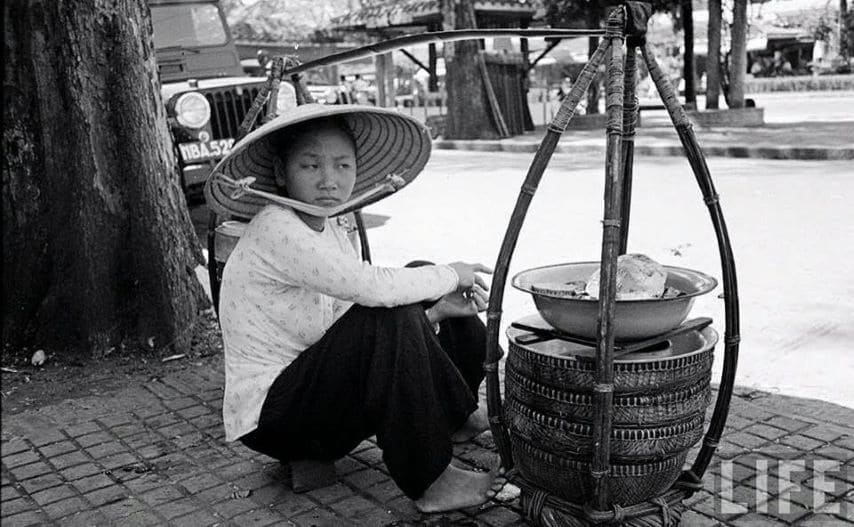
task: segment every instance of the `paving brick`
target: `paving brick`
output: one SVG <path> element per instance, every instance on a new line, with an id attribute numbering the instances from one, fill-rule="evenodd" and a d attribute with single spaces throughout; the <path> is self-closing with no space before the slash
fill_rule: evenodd
<path id="1" fill-rule="evenodd" d="M 221 479 L 228 481 L 233 481 L 249 474 L 256 473 L 259 468 L 257 464 L 251 461 L 240 461 L 229 466 L 218 469 L 217 473 Z"/>
<path id="2" fill-rule="evenodd" d="M 163 504 L 185 497 L 183 493 L 178 488 L 165 484 L 159 488 L 141 495 L 141 499 L 153 507 L 157 507 Z"/>
<path id="3" fill-rule="evenodd" d="M 144 387 L 150 391 L 165 403 L 168 400 L 182 397 L 182 394 L 174 389 L 160 382 L 153 382 L 145 383 Z"/>
<path id="4" fill-rule="evenodd" d="M 739 432 L 734 434 L 730 434 L 727 439 L 730 442 L 734 444 L 745 448 L 749 450 L 755 449 L 768 442 L 766 439 L 750 434 L 743 432 Z"/>
<path id="5" fill-rule="evenodd" d="M 842 437 L 843 433 L 836 428 L 828 425 L 818 424 L 801 432 L 803 435 L 826 442 L 832 442 Z"/>
<path id="6" fill-rule="evenodd" d="M 240 526 L 261 526 L 279 524 L 283 524 L 283 519 L 276 513 L 268 509 L 257 509 L 237 516 L 232 519 L 233 523 Z"/>
<path id="7" fill-rule="evenodd" d="M 273 509 L 277 511 L 284 516 L 289 518 L 299 515 L 316 507 L 318 504 L 307 497 L 287 491 L 285 494 L 284 498 L 274 505 Z"/>
<path id="8" fill-rule="evenodd" d="M 387 475 L 375 469 L 364 469 L 347 475 L 344 479 L 349 483 L 359 489 L 363 489 L 389 479 Z"/>
<path id="9" fill-rule="evenodd" d="M 164 406 L 168 408 L 173 411 L 197 405 L 200 403 L 192 397 L 183 396 L 163 401 Z"/>
<path id="10" fill-rule="evenodd" d="M 27 493 L 31 494 L 48 488 L 55 487 L 62 484 L 63 482 L 62 478 L 57 473 L 49 473 L 22 481 L 20 484 Z"/>
<path id="11" fill-rule="evenodd" d="M 62 441 L 44 446 L 39 449 L 41 453 L 44 457 L 49 458 L 62 454 L 76 450 L 78 448 L 70 441 Z"/>
<path id="12" fill-rule="evenodd" d="M 340 483 L 336 483 L 336 484 L 307 492 L 306 495 L 318 502 L 327 505 L 344 498 L 353 494 L 353 491 L 349 488 Z"/>
<path id="13" fill-rule="evenodd" d="M 732 412 L 728 416 L 725 428 L 725 435 L 732 433 L 748 426 L 755 422 L 751 419 L 746 418 Z"/>
<path id="14" fill-rule="evenodd" d="M 228 484 L 223 484 L 210 488 L 209 488 L 197 493 L 196 496 L 199 500 L 205 503 L 217 503 L 229 498 L 233 491 L 234 490 L 232 486 Z"/>
<path id="15" fill-rule="evenodd" d="M 375 465 L 382 462 L 382 451 L 378 448 L 372 445 L 370 448 L 351 454 L 351 456 L 369 465 Z"/>
<path id="16" fill-rule="evenodd" d="M 85 448 L 102 443 L 112 441 L 113 437 L 106 432 L 100 430 L 93 433 L 90 433 L 76 438 L 77 442 L 83 447 Z"/>
<path id="17" fill-rule="evenodd" d="M 74 480 L 71 484 L 80 492 L 84 494 L 88 492 L 116 484 L 109 476 L 101 473 L 100 473 Z"/>
<path id="18" fill-rule="evenodd" d="M 836 446 L 831 445 L 819 448 L 814 451 L 815 455 L 823 459 L 830 459 L 844 462 L 854 458 L 854 451 Z"/>
<path id="19" fill-rule="evenodd" d="M 216 476 L 210 473 L 205 472 L 194 476 L 187 479 L 181 480 L 180 485 L 184 487 L 189 493 L 194 494 L 200 491 L 214 487 L 223 483 L 223 481 Z"/>
<path id="20" fill-rule="evenodd" d="M 70 467 L 90 462 L 90 458 L 80 451 L 75 451 L 50 458 L 49 461 L 56 469 L 61 470 Z"/>
<path id="21" fill-rule="evenodd" d="M 840 523 L 841 521 L 839 517 L 829 514 L 813 514 L 797 521 L 800 527 L 840 527 Z"/>
<path id="22" fill-rule="evenodd" d="M 116 413 L 109 415 L 100 417 L 99 420 L 102 425 L 107 429 L 115 433 L 115 428 L 135 421 L 132 415 L 125 413 Z"/>
<path id="23" fill-rule="evenodd" d="M 196 405 L 186 408 L 179 410 L 177 413 L 186 419 L 190 419 L 196 417 L 204 415 L 208 415 L 210 413 L 210 409 L 200 404 L 196 404 Z"/>
<path id="24" fill-rule="evenodd" d="M 224 518 L 232 518 L 240 514 L 260 507 L 255 502 L 247 498 L 238 498 L 234 499 L 228 499 L 212 505 L 211 509 Z"/>
<path id="25" fill-rule="evenodd" d="M 781 439 L 781 443 L 791 446 L 803 452 L 806 451 L 810 451 L 826 444 L 826 441 L 819 440 L 799 434 L 787 436 Z"/>
<path id="26" fill-rule="evenodd" d="M 66 434 L 71 437 L 77 437 L 96 432 L 101 430 L 99 426 L 95 423 L 90 421 L 70 426 L 63 428 Z"/>
<path id="27" fill-rule="evenodd" d="M 184 497 L 177 500 L 162 504 L 157 507 L 158 512 L 165 517 L 169 519 L 188 514 L 195 511 L 199 510 L 198 504 L 190 497 Z"/>
<path id="28" fill-rule="evenodd" d="M 98 507 L 108 504 L 124 500 L 128 497 L 125 490 L 117 485 L 112 486 L 96 490 L 84 494 L 84 498 L 91 503 L 93 506 Z"/>
<path id="29" fill-rule="evenodd" d="M 131 422 L 125 424 L 117 425 L 110 428 L 111 432 L 118 437 L 123 438 L 129 437 L 139 433 L 145 430 L 142 424 L 135 422 Z"/>
<path id="30" fill-rule="evenodd" d="M 79 512 L 85 511 L 89 506 L 80 498 L 75 496 L 69 498 L 49 504 L 43 507 L 43 509 L 48 516 L 53 519 L 58 519 Z"/>
<path id="31" fill-rule="evenodd" d="M 24 527 L 32 525 L 42 525 L 46 520 L 46 516 L 42 513 L 38 511 L 28 511 L 6 517 L 3 520 L 5 525 L 8 525 L 18 527 Z"/>
<path id="32" fill-rule="evenodd" d="M 100 459 L 99 462 L 103 467 L 109 470 L 114 470 L 123 466 L 135 463 L 139 460 L 134 455 L 127 453 L 121 453 Z"/>
<path id="33" fill-rule="evenodd" d="M 796 432 L 807 428 L 813 424 L 801 420 L 779 415 L 775 415 L 775 416 L 765 421 L 766 424 L 771 425 L 784 430 L 790 433 Z"/>
<path id="34" fill-rule="evenodd" d="M 350 456 L 345 456 L 335 462 L 336 472 L 341 476 L 366 468 L 366 465 Z"/>
<path id="35" fill-rule="evenodd" d="M 327 510 L 318 508 L 307 512 L 293 519 L 296 524 L 302 527 L 332 527 L 349 525 L 353 525 L 352 522 L 338 516 Z"/>
<path id="36" fill-rule="evenodd" d="M 85 510 L 72 513 L 71 515 L 64 517 L 60 523 L 62 527 L 86 527 L 110 525 L 109 520 L 97 510 Z"/>
<path id="37" fill-rule="evenodd" d="M 797 459 L 803 457 L 803 452 L 795 448 L 788 445 L 777 443 L 773 443 L 775 444 L 765 445 L 757 453 L 776 459 L 787 459 L 785 460 Z"/>
<path id="38" fill-rule="evenodd" d="M 128 523 L 126 524 L 136 526 L 157 525 L 162 525 L 163 522 L 159 516 L 151 512 L 142 510 L 144 511 L 139 511 L 133 512 L 127 515 L 123 523 Z"/>
<path id="39" fill-rule="evenodd" d="M 14 487 L 11 485 L 7 485 L 0 488 L 0 502 L 10 500 L 17 498 L 21 496 L 20 492 Z"/>
<path id="40" fill-rule="evenodd" d="M 690 527 L 715 527 L 721 525 L 719 521 L 694 511 L 689 510 L 683 514 L 681 524 Z"/>
<path id="41" fill-rule="evenodd" d="M 131 491 L 132 494 L 137 495 L 145 493 L 154 489 L 157 489 L 166 484 L 160 476 L 156 474 L 146 474 L 141 477 L 130 480 L 122 483 Z"/>
<path id="42" fill-rule="evenodd" d="M 380 502 L 384 503 L 392 500 L 402 495 L 402 492 L 395 482 L 387 478 L 385 481 L 367 488 L 360 489 L 361 492 L 370 496 Z"/>
<path id="43" fill-rule="evenodd" d="M 523 519 L 521 515 L 514 511 L 501 507 L 493 507 L 485 512 L 477 515 L 477 519 L 491 526 L 498 527 L 503 527 L 519 521 Z"/>
<path id="44" fill-rule="evenodd" d="M 329 505 L 329 508 L 338 514 L 344 517 L 351 517 L 357 515 L 361 512 L 368 511 L 375 508 L 375 504 L 361 496 L 356 495 L 352 495 Z"/>
<path id="45" fill-rule="evenodd" d="M 152 416 L 145 419 L 145 423 L 149 428 L 158 429 L 176 424 L 179 421 L 177 416 L 170 412 L 166 413 L 163 413 Z"/>
<path id="46" fill-rule="evenodd" d="M 788 434 L 788 431 L 772 426 L 770 426 L 764 423 L 757 423 L 749 426 L 742 430 L 742 432 L 750 433 L 765 439 L 771 440 L 775 440 Z"/>
<path id="47" fill-rule="evenodd" d="M 356 525 L 365 526 L 387 526 L 396 525 L 400 524 L 396 520 L 391 511 L 376 507 L 372 509 L 361 513 L 349 519 Z"/>
<path id="48" fill-rule="evenodd" d="M 20 439 L 11 439 L 9 440 L 3 440 L 0 444 L 0 452 L 2 452 L 2 456 L 4 457 L 28 450 L 32 449 L 26 442 Z"/>
<path id="49" fill-rule="evenodd" d="M 788 524 L 780 520 L 755 513 L 750 513 L 731 521 L 731 525 L 738 527 L 767 527 L 786 526 Z"/>
<path id="50" fill-rule="evenodd" d="M 245 476 L 233 481 L 232 484 L 243 490 L 255 490 L 270 484 L 274 481 L 268 472 L 260 471 Z"/>
<path id="51" fill-rule="evenodd" d="M 38 434 L 34 434 L 28 438 L 35 446 L 39 447 L 53 443 L 65 440 L 66 436 L 58 430 L 51 429 L 49 430 L 41 430 Z"/>
<path id="52" fill-rule="evenodd" d="M 74 488 L 67 484 L 65 485 L 58 485 L 35 492 L 30 492 L 30 497 L 37 503 L 43 506 L 50 503 L 74 496 L 76 495 Z"/>
<path id="53" fill-rule="evenodd" d="M 111 441 L 98 444 L 92 447 L 86 448 L 86 452 L 95 459 L 99 459 L 111 455 L 127 451 L 126 447 L 119 443 L 114 441 Z"/>
<path id="54" fill-rule="evenodd" d="M 35 462 L 41 459 L 38 453 L 32 450 L 27 450 L 25 451 L 20 451 L 16 453 L 8 455 L 4 453 L 2 458 L 2 462 L 4 466 L 10 469 Z"/>
<path id="55" fill-rule="evenodd" d="M 216 524 L 220 524 L 221 520 L 215 517 L 208 512 L 204 511 L 197 511 L 191 514 L 178 517 L 171 520 L 171 524 L 177 527 L 201 527 Z"/>
<path id="56" fill-rule="evenodd" d="M 31 500 L 24 498 L 20 498 L 16 499 L 6 500 L 5 499 L 0 502 L 0 515 L 4 519 L 12 515 L 25 511 L 32 510 L 36 507 Z"/>
<path id="57" fill-rule="evenodd" d="M 142 511 L 146 509 L 145 505 L 138 500 L 132 497 L 128 497 L 105 505 L 99 509 L 102 514 L 113 520 L 124 519 L 134 513 Z M 113 524 L 122 523 L 129 523 L 114 521 Z"/>

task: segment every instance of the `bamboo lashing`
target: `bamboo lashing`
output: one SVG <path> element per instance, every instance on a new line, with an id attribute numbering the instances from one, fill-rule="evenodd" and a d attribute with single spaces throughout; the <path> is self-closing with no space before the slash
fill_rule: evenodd
<path id="1" fill-rule="evenodd" d="M 609 508 L 610 439 L 612 426 L 614 331 L 613 326 L 616 298 L 617 258 L 620 247 L 622 188 L 623 175 L 621 162 L 622 146 L 623 96 L 623 48 L 625 11 L 623 7 L 613 10 L 608 20 L 606 39 L 610 41 L 610 57 L 607 70 L 606 108 L 608 121 L 607 128 L 605 194 L 605 208 L 603 226 L 595 370 L 593 438 L 593 459 L 591 465 L 591 475 L 595 510 L 603 511 Z"/>

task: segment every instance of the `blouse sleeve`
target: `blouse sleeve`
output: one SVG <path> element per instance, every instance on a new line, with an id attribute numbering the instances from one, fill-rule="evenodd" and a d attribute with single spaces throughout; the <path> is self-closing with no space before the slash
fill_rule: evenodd
<path id="1" fill-rule="evenodd" d="M 294 215 L 288 213 L 286 221 L 278 223 L 267 232 L 271 238 L 268 244 L 270 256 L 279 269 L 287 283 L 316 291 L 335 298 L 367 306 L 380 306 L 389 307 L 436 299 L 454 290 L 458 283 L 458 276 L 451 267 L 443 265 L 426 266 L 414 268 L 399 268 L 375 266 L 360 260 L 351 253 L 343 252 L 335 235 L 331 233 L 314 233 Z"/>

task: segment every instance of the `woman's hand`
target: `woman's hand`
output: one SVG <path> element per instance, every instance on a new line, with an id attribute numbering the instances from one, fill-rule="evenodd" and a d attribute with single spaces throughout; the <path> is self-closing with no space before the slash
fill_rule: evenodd
<path id="1" fill-rule="evenodd" d="M 456 262 L 448 265 L 454 268 L 459 277 L 459 284 L 456 290 L 443 296 L 435 305 L 427 310 L 428 319 L 433 323 L 437 323 L 447 318 L 472 316 L 486 309 L 488 300 L 488 287 L 484 279 L 475 273 L 493 273 L 491 269 L 482 264 L 469 264 L 461 262 Z"/>
<path id="2" fill-rule="evenodd" d="M 480 263 L 470 264 L 463 262 L 455 262 L 448 265 L 455 270 L 459 278 L 458 285 L 458 289 L 462 290 L 470 288 L 476 284 L 488 292 L 488 287 L 483 278 L 475 273 L 480 273 L 493 274 L 492 269 Z"/>

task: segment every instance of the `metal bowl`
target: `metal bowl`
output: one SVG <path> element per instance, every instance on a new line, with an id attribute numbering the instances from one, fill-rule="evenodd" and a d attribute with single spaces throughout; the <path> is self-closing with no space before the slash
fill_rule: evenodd
<path id="1" fill-rule="evenodd" d="M 664 266 L 667 276 L 665 285 L 686 293 L 675 298 L 616 301 L 613 326 L 616 340 L 638 340 L 662 334 L 680 325 L 688 316 L 695 297 L 709 292 L 717 286 L 717 280 L 703 273 L 679 267 Z M 600 266 L 600 262 L 577 262 L 540 267 L 523 271 L 513 277 L 512 284 L 515 288 L 530 293 L 541 316 L 554 327 L 571 334 L 592 339 L 596 338 L 599 303 L 596 299 L 570 298 L 533 290 L 531 286 L 543 283 L 564 283 L 572 281 L 586 281 Z"/>

